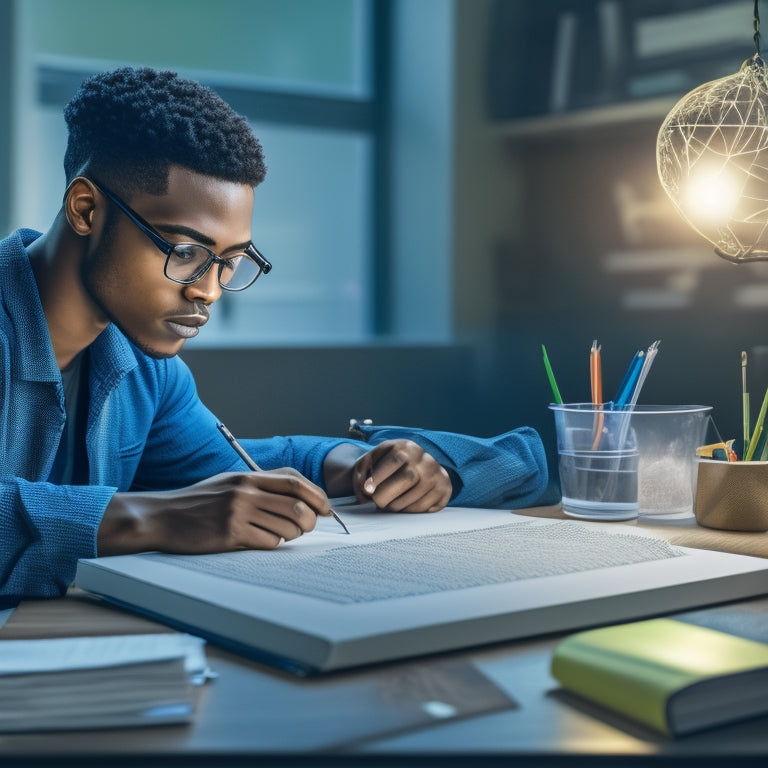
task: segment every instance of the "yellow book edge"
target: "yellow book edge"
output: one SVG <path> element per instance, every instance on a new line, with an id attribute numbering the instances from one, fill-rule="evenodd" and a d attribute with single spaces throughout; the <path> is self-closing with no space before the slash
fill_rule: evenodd
<path id="1" fill-rule="evenodd" d="M 668 736 L 674 736 L 768 711 L 768 645 L 715 630 L 671 619 L 652 619 L 579 632 L 565 639 L 556 647 L 551 664 L 552 674 L 567 690 L 643 723 Z M 753 675 L 757 676 L 756 694 L 751 697 L 749 683 Z M 716 694 L 716 703 L 710 704 L 707 699 Z M 730 708 L 723 696 L 732 700 Z"/>

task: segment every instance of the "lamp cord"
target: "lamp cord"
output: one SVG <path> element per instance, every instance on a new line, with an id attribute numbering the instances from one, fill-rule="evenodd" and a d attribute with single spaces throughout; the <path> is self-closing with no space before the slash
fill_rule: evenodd
<path id="1" fill-rule="evenodd" d="M 759 0 L 755 0 L 754 3 L 754 40 L 757 56 L 761 58 L 760 41 L 760 30 L 759 5 Z"/>

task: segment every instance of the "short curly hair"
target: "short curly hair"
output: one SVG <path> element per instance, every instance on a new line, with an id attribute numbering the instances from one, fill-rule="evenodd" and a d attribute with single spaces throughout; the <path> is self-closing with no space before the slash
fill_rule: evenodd
<path id="1" fill-rule="evenodd" d="M 78 175 L 91 173 L 125 194 L 141 191 L 160 194 L 166 192 L 169 166 L 175 164 L 202 174 L 255 187 L 264 179 L 266 169 L 261 145 L 247 121 L 211 89 L 194 81 L 181 78 L 177 73 L 149 68 L 124 67 L 87 77 L 63 111 L 69 132 L 64 164 L 67 184 Z"/>

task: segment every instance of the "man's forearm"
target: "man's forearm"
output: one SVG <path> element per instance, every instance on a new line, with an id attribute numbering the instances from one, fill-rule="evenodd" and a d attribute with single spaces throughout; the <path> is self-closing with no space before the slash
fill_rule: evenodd
<path id="1" fill-rule="evenodd" d="M 115 493 L 105 512 L 97 536 L 98 556 L 105 556 L 135 553 L 159 548 L 160 541 L 157 534 L 153 532 L 152 494 L 124 493 Z"/>

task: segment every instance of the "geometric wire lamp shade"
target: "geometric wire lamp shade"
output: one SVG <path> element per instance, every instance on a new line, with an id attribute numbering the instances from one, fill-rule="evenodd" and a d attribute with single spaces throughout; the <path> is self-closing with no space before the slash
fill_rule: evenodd
<path id="1" fill-rule="evenodd" d="M 662 185 L 678 210 L 694 229 L 711 242 L 717 254 L 735 263 L 768 259 L 768 70 L 758 51 L 737 73 L 700 86 L 686 95 L 673 107 L 660 128 L 657 140 L 657 168 Z"/>

